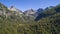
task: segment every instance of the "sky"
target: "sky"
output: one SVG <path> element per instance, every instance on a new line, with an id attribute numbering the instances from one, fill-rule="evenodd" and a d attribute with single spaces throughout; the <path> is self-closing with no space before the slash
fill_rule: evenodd
<path id="1" fill-rule="evenodd" d="M 51 6 L 55 6 L 59 4 L 60 4 L 60 0 L 0 0 L 1 3 L 10 8 L 10 6 L 13 6 L 23 11 L 30 9 L 38 10 L 36 9 L 40 8 L 45 8 Z"/>

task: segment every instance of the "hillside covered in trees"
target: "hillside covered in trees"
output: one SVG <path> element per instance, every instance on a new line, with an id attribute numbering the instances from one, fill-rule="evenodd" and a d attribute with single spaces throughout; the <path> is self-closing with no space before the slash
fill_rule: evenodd
<path id="1" fill-rule="evenodd" d="M 36 10 L 37 11 L 30 9 L 32 10 L 28 10 L 25 12 L 20 11 L 19 9 L 19 12 L 17 8 L 17 10 L 13 9 L 16 11 L 12 11 L 12 9 L 7 9 L 9 8 L 4 5 L 0 3 L 0 34 L 60 34 L 60 4 L 56 6 L 47 7 L 46 9 L 39 9 L 38 11 Z M 29 12 L 28 13 L 28 11 L 29 11 Z M 34 13 L 34 11 L 35 11 L 35 12 Z M 26 14 L 26 12 L 27 12 L 27 13 Z"/>

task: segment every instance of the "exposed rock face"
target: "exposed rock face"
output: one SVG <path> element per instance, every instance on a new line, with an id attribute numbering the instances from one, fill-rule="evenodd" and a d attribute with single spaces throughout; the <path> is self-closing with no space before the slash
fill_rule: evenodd
<path id="1" fill-rule="evenodd" d="M 37 9 L 34 15 L 36 17 L 41 13 L 44 11 L 42 10 L 44 9 L 41 8 Z"/>
<path id="2" fill-rule="evenodd" d="M 26 22 L 27 20 L 27 22 L 30 21 L 34 20 L 37 14 L 38 15 L 42 10 L 43 9 L 39 10 L 41 9 L 37 10 L 30 9 L 23 12 L 22 11 L 18 9 L 13 6 L 12 6 L 9 8 L 4 5 L 0 3 L 0 15 L 6 16 L 4 17 L 10 19 L 18 20 Z"/>
<path id="3" fill-rule="evenodd" d="M 36 14 L 35 13 L 35 10 L 31 9 L 29 10 L 27 10 L 23 13 L 27 16 Z"/>
<path id="4" fill-rule="evenodd" d="M 17 9 L 13 6 L 12 5 L 9 9 L 9 10 L 14 12 L 15 13 L 23 14 L 23 12 L 21 10 Z"/>

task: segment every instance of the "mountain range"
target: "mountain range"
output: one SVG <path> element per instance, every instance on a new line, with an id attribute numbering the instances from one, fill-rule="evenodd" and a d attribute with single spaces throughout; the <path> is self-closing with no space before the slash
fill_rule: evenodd
<path id="1" fill-rule="evenodd" d="M 18 9 L 13 6 L 12 6 L 9 8 L 4 5 L 0 3 L 1 6 L 0 5 L 1 9 L 0 7 L 0 12 L 1 16 L 2 14 L 7 17 L 9 16 L 11 16 L 9 17 L 13 19 L 14 18 L 17 20 L 18 18 L 17 19 L 18 15 L 20 19 L 21 17 L 21 20 L 25 21 L 27 21 L 32 20 L 32 21 L 36 18 L 39 13 L 43 11 L 43 9 L 41 9 L 35 10 L 31 9 L 24 11 L 24 12 Z M 14 16 L 15 16 L 17 17 L 15 18 Z M 13 15 L 13 16 L 12 17 L 12 15 Z M 32 18 L 32 19 L 31 20 L 31 18 Z M 26 19 L 27 20 L 25 20 L 25 19 Z"/>
<path id="2" fill-rule="evenodd" d="M 0 34 L 60 34 L 60 4 L 59 4 L 55 6 L 51 6 L 44 9 L 40 8 L 36 10 L 32 9 L 31 9 L 24 11 L 24 12 L 18 9 L 13 6 L 12 6 L 9 8 L 4 5 L 5 4 L 0 3 Z"/>

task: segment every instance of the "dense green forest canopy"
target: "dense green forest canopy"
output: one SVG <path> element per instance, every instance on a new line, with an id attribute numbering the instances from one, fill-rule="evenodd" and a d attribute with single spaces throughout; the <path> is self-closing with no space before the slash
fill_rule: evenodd
<path id="1" fill-rule="evenodd" d="M 37 21 L 33 20 L 31 20 L 32 18 L 33 19 L 33 17 L 29 18 L 31 19 L 29 20 L 29 19 L 27 19 L 27 18 L 23 13 L 22 15 L 25 20 L 28 20 L 30 21 L 27 22 L 24 22 L 18 13 L 18 15 L 16 15 L 11 11 L 8 10 L 8 8 L 0 3 L 0 34 L 60 34 L 60 5 L 55 6 L 51 8 L 49 8 L 45 10 L 36 17 L 36 19 L 38 19 L 38 21 L 36 20 Z M 1 10 L 3 13 L 1 15 Z M 10 14 L 12 15 L 8 15 L 8 13 Z M 5 14 L 4 15 L 4 13 L 5 13 Z"/>

